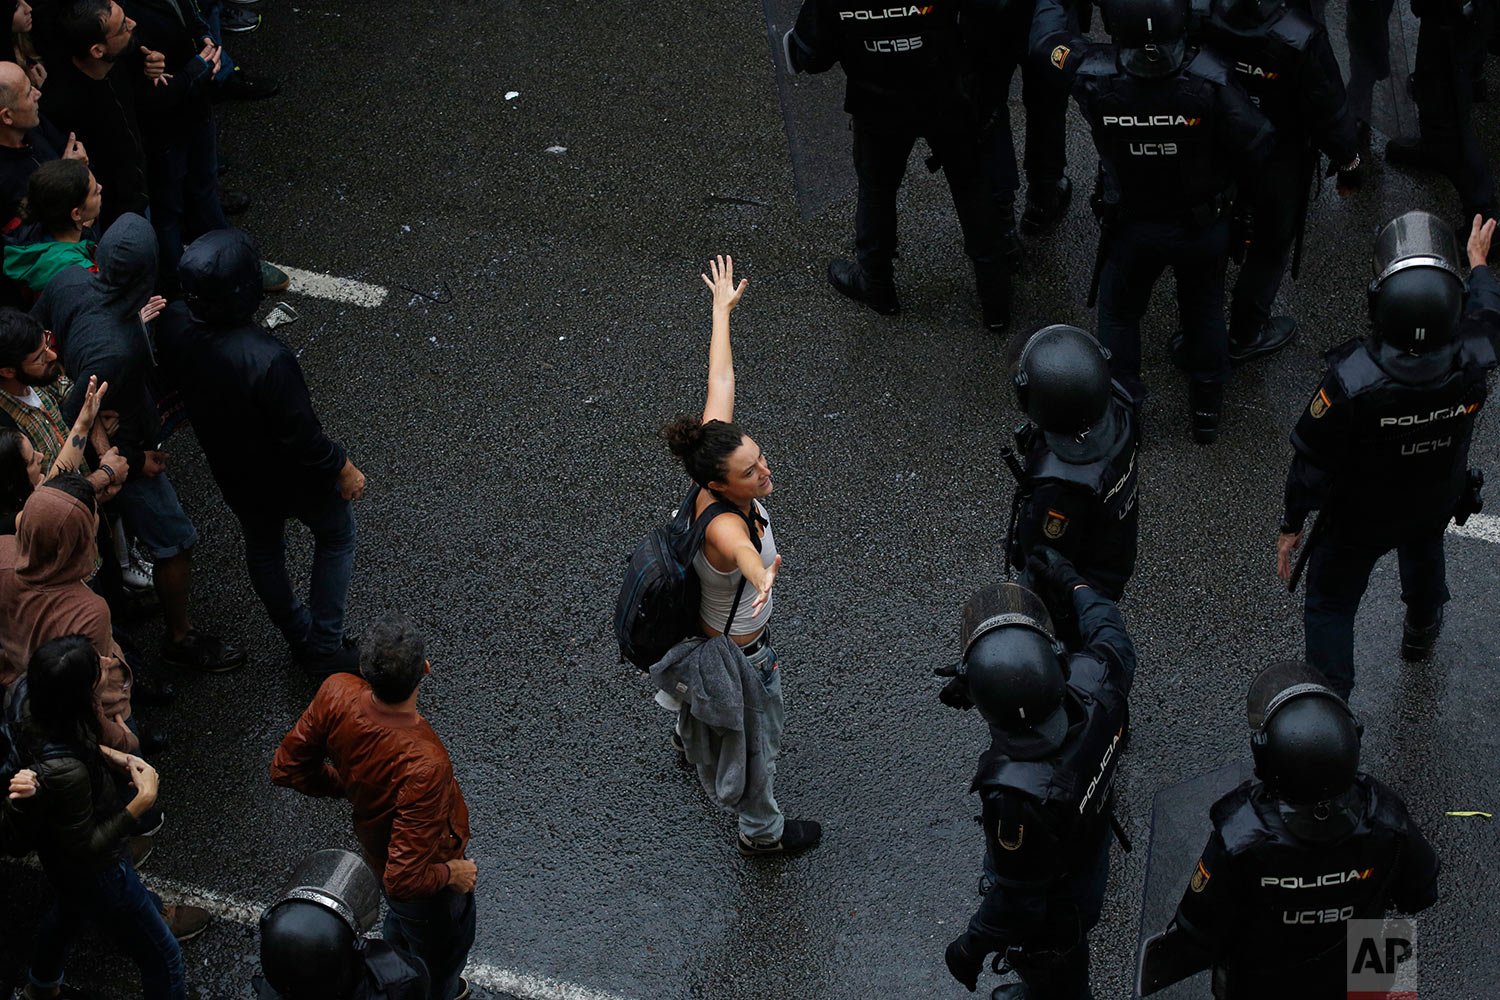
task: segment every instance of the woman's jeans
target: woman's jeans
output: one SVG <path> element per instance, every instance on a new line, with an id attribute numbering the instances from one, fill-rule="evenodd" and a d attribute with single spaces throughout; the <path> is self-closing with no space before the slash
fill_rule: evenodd
<path id="1" fill-rule="evenodd" d="M 784 712 L 778 660 L 769 642 L 747 659 L 757 672 L 765 689 L 765 707 L 762 723 L 766 741 L 766 779 L 763 796 L 748 797 L 740 802 L 737 812 L 740 834 L 754 843 L 771 843 L 781 838 L 784 825 L 784 816 L 774 798 L 774 781 L 783 725 Z"/>
<path id="2" fill-rule="evenodd" d="M 66 956 L 87 922 L 95 922 L 113 942 L 135 961 L 141 974 L 141 996 L 146 1000 L 185 1000 L 185 978 L 180 948 L 161 916 L 159 903 L 144 887 L 127 857 L 121 857 L 116 864 L 100 872 L 81 872 L 57 860 L 43 857 L 42 864 L 56 898 L 39 924 L 29 975 L 31 984 L 40 989 L 51 989 L 62 984 Z"/>

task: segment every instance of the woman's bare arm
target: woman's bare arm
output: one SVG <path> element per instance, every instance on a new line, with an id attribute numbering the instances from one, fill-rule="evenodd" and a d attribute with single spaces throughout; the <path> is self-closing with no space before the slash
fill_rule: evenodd
<path id="1" fill-rule="evenodd" d="M 748 283 L 745 278 L 735 287 L 732 256 L 719 255 L 710 264 L 711 277 L 707 274 L 700 275 L 712 294 L 712 330 L 710 350 L 710 365 L 707 398 L 702 418 L 705 423 L 711 420 L 730 422 L 733 418 L 735 383 L 729 325 L 729 314 L 739 300 Z"/>

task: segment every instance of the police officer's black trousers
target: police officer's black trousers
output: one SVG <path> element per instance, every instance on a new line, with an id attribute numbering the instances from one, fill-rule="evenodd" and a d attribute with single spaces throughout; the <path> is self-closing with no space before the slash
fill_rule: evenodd
<path id="1" fill-rule="evenodd" d="M 1035 1000 L 1087 1000 L 1089 951 L 1087 934 L 1099 920 L 1107 884 L 1111 830 L 1106 823 L 1098 832 L 1096 842 L 1086 846 L 1091 857 L 1075 859 L 1073 873 L 1054 881 L 1050 892 L 1039 898 L 1028 892 L 1010 889 L 999 883 L 997 870 L 987 851 L 984 863 L 986 892 L 966 931 L 972 951 L 983 954 L 1010 949 L 1008 957 Z M 1017 935 L 1008 928 L 1025 927 L 1025 932 Z"/>
<path id="2" fill-rule="evenodd" d="M 1146 311 L 1154 284 L 1168 265 L 1173 268 L 1187 365 L 1192 380 L 1221 383 L 1229 379 L 1228 333 L 1224 313 L 1228 223 L 1223 218 L 1202 227 L 1187 219 L 1159 221 L 1122 221 L 1115 224 L 1100 277 L 1097 325 L 1100 342 L 1112 352 L 1115 373 L 1139 387 L 1141 362 L 1140 321 Z"/>
<path id="3" fill-rule="evenodd" d="M 1235 283 L 1230 312 L 1229 336 L 1232 341 L 1245 342 L 1253 339 L 1270 317 L 1275 298 L 1293 251 L 1302 186 L 1311 183 L 1308 149 L 1302 141 L 1293 138 L 1277 142 L 1255 179 L 1253 188 L 1243 194 L 1250 199 L 1254 233 Z"/>
<path id="4" fill-rule="evenodd" d="M 1402 590 L 1401 597 L 1414 621 L 1429 622 L 1450 598 L 1445 580 L 1444 539 L 1445 518 L 1441 523 L 1400 540 L 1362 538 L 1337 528 L 1318 541 L 1308 560 L 1304 617 L 1307 662 L 1329 679 L 1330 687 L 1347 699 L 1354 685 L 1353 649 L 1355 616 L 1375 563 L 1394 547 L 1397 553 Z"/>
<path id="5" fill-rule="evenodd" d="M 1389 22 L 1394 6 L 1394 0 L 1348 0 L 1346 7 L 1346 34 L 1349 50 L 1349 76 L 1347 88 L 1347 102 L 1350 113 L 1357 119 L 1368 123 L 1371 119 L 1373 89 L 1376 82 L 1387 79 L 1391 72 L 1389 56 Z"/>
<path id="6" fill-rule="evenodd" d="M 1422 142 L 1437 158 L 1441 168 L 1456 188 L 1466 218 L 1479 210 L 1492 214 L 1495 197 L 1493 180 L 1488 161 L 1472 122 L 1473 81 L 1484 56 L 1491 21 L 1485 3 L 1473 4 L 1480 13 L 1474 20 L 1447 24 L 1434 13 L 1420 19 L 1415 72 L 1415 88 Z"/>
<path id="7" fill-rule="evenodd" d="M 1031 4 L 1014 3 L 1010 7 L 1025 17 L 1015 29 L 1020 47 L 994 53 L 993 61 L 983 70 L 989 98 L 985 103 L 986 122 L 981 133 L 982 156 L 997 207 L 1013 206 L 1020 185 L 1008 99 L 1011 81 L 1018 66 L 1021 72 L 1021 97 L 1025 115 L 1025 143 L 1023 165 L 1030 190 L 1056 185 L 1066 167 L 1065 137 L 1068 91 L 1051 83 L 1025 50 Z"/>
<path id="8" fill-rule="evenodd" d="M 919 132 L 912 130 L 884 130 L 856 116 L 853 121 L 853 154 L 858 183 L 858 197 L 855 222 L 857 258 L 863 272 L 876 282 L 891 282 L 897 246 L 896 197 L 917 138 L 925 138 L 948 183 L 963 234 L 965 252 L 974 262 L 980 295 L 1009 293 L 1009 276 L 999 264 L 996 229 L 988 185 L 981 164 L 976 130 L 968 129 Z"/>

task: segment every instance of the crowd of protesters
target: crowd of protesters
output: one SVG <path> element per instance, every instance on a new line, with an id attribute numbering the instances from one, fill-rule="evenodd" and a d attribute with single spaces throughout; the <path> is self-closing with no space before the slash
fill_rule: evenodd
<path id="1" fill-rule="evenodd" d="M 10 854 L 35 848 L 54 898 L 37 926 L 19 996 L 31 999 L 76 995 L 63 978 L 66 956 L 85 923 L 94 922 L 137 964 L 144 997 L 181 999 L 187 986 L 180 943 L 201 933 L 211 916 L 199 907 L 164 904 L 136 875 L 164 821 L 150 757 L 167 747 L 169 735 L 139 712 L 169 703 L 176 692 L 159 665 L 214 674 L 247 661 L 237 643 L 196 625 L 191 564 L 199 537 L 167 471 L 166 441 L 175 428 L 191 422 L 224 502 L 241 524 L 249 579 L 294 662 L 319 679 L 333 675 L 276 758 L 275 781 L 314 795 L 348 795 L 357 807 L 357 832 L 393 903 L 386 933 L 421 960 L 443 1000 L 468 993 L 460 974 L 473 933 L 474 863 L 464 860 L 468 817 L 443 746 L 415 709 L 416 688 L 428 669 L 420 635 L 404 619 L 387 619 L 360 648 L 343 631 L 364 476 L 321 426 L 296 357 L 254 319 L 264 296 L 289 282 L 225 216 L 246 209 L 248 198 L 220 189 L 214 101 L 272 96 L 278 84 L 244 74 L 223 49 L 223 31 L 252 31 L 261 19 L 252 2 L 213 0 L 14 0 L 9 44 L 0 47 L 0 469 L 0 681 L 5 685 L 1 753 L 10 785 L 1 838 Z M 306 524 L 315 541 L 309 592 L 295 593 L 285 563 L 285 530 L 292 519 Z M 363 740 L 393 754 L 377 795 L 362 781 Z M 160 643 L 137 643 L 119 624 L 161 617 Z"/>

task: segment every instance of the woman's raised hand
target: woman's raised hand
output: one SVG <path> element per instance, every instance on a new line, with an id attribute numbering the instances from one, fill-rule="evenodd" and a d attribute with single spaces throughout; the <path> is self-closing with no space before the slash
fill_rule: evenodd
<path id="1" fill-rule="evenodd" d="M 732 256 L 718 255 L 709 265 L 711 274 L 701 274 L 702 279 L 712 292 L 714 307 L 729 311 L 737 304 L 749 281 L 742 278 L 737 287 L 734 282 Z"/>

